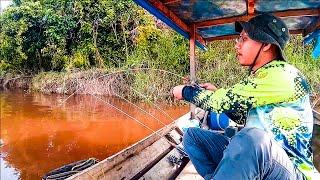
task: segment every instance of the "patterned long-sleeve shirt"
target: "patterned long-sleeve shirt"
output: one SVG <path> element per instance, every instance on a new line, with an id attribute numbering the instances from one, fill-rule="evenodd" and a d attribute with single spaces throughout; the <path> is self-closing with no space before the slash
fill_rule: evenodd
<path id="1" fill-rule="evenodd" d="M 183 98 L 187 101 L 192 103 L 201 108 L 219 113 L 225 113 L 237 123 L 243 124 L 247 127 L 254 127 L 262 129 L 271 135 L 286 152 L 296 167 L 309 179 L 313 177 L 316 171 L 313 162 L 313 158 L 311 146 L 311 142 L 313 127 L 313 118 L 312 111 L 309 100 L 310 88 L 306 80 L 300 72 L 293 66 L 283 61 L 272 61 L 259 69 L 248 77 L 231 87 L 226 89 L 222 88 L 214 92 L 197 88 L 190 86 L 185 86 L 182 92 Z"/>

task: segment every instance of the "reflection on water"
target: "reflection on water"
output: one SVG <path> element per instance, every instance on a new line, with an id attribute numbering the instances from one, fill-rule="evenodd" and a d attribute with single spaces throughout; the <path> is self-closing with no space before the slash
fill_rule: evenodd
<path id="1" fill-rule="evenodd" d="M 46 95 L 38 93 L 30 93 L 18 92 L 0 92 L 1 112 L 1 179 L 38 179 L 47 172 L 68 163 L 92 157 L 97 158 L 101 160 L 115 153 L 152 133 L 151 131 L 143 127 L 133 120 L 90 95 L 82 95 L 72 96 L 66 103 L 60 104 L 68 96 L 54 95 Z M 156 120 L 135 107 L 115 98 L 100 97 L 128 113 L 154 130 L 157 130 L 163 126 Z M 172 107 L 160 105 L 171 117 L 175 118 L 179 117 L 188 111 L 188 107 Z M 144 104 L 136 104 L 144 109 L 167 124 L 172 121 L 155 108 Z"/>

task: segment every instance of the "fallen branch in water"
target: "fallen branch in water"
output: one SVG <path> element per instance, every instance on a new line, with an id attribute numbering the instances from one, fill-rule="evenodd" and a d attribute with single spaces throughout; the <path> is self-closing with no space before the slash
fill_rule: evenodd
<path id="1" fill-rule="evenodd" d="M 16 76 L 18 77 L 8 78 L 3 78 L 2 81 L 0 81 L 1 82 L 4 81 L 2 85 L 2 88 L 6 88 L 4 89 L 8 88 L 8 84 L 13 81 L 14 82 L 18 79 L 32 78 L 32 76 Z M 28 86 L 30 85 L 29 83 Z"/>

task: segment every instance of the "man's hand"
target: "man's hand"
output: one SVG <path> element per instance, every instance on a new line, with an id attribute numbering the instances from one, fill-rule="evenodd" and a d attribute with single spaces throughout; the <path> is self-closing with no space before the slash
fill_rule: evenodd
<path id="1" fill-rule="evenodd" d="M 213 84 L 209 83 L 202 83 L 204 84 L 199 84 L 199 86 L 207 90 L 216 91 L 217 89 Z"/>
<path id="2" fill-rule="evenodd" d="M 179 86 L 175 86 L 171 91 L 171 92 L 175 99 L 180 100 L 182 100 L 183 99 L 182 94 L 182 89 L 186 86 L 184 85 L 177 85 Z"/>

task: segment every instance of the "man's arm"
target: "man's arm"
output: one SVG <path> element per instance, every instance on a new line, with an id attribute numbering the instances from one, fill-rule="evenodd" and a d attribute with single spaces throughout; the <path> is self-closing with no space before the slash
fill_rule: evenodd
<path id="1" fill-rule="evenodd" d="M 197 88 L 190 86 L 184 86 L 180 98 L 192 103 L 201 108 L 219 113 L 236 114 L 241 115 L 246 114 L 249 109 L 259 106 L 268 104 L 285 102 L 289 102 L 295 100 L 295 84 L 291 78 L 282 77 L 277 73 L 268 73 L 264 72 L 261 74 L 259 74 L 253 77 L 252 76 L 238 83 L 231 87 L 226 89 L 222 88 L 215 91 L 215 92 Z"/>

